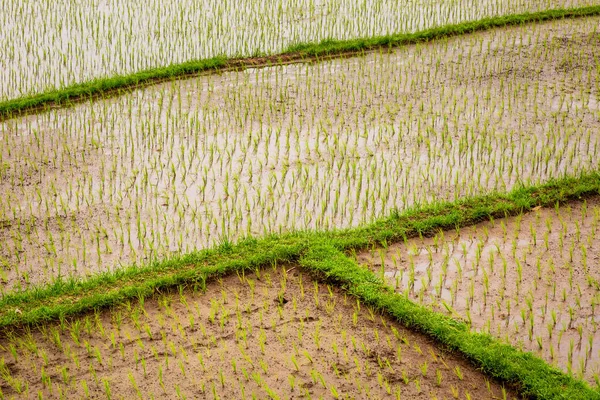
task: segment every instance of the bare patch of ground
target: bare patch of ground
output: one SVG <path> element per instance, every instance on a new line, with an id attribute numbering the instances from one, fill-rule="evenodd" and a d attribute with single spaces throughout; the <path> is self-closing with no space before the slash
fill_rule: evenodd
<path id="1" fill-rule="evenodd" d="M 471 323 L 474 329 L 491 333 L 525 350 L 534 352 L 551 363 L 574 375 L 598 384 L 600 371 L 600 334 L 598 330 L 600 295 L 600 239 L 597 234 L 600 221 L 600 198 L 594 197 L 583 201 L 571 202 L 556 208 L 541 208 L 524 215 L 482 223 L 454 231 L 441 232 L 432 238 L 415 239 L 359 254 L 356 259 L 377 273 L 383 275 L 401 292 L 405 292 L 412 300 L 431 305 L 438 311 L 444 312 Z"/>
<path id="2" fill-rule="evenodd" d="M 164 294 L 140 303 L 128 303 L 114 310 L 24 332 L 12 332 L 0 340 L 1 391 L 8 398 L 34 397 L 39 393 L 45 398 L 132 398 L 381 398 L 442 399 L 463 398 L 482 399 L 515 398 L 515 393 L 488 379 L 463 359 L 445 351 L 429 339 L 407 330 L 387 317 L 374 312 L 334 287 L 318 284 L 294 267 L 282 266 L 243 276 L 229 276 L 209 284 L 204 293 L 184 290 L 176 294 Z"/>

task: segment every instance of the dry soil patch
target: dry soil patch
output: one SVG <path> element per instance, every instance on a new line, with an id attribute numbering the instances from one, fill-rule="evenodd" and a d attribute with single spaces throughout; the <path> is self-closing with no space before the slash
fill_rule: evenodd
<path id="1" fill-rule="evenodd" d="M 504 393 L 510 398 L 516 395 L 487 378 L 460 357 L 445 351 L 429 339 L 407 330 L 386 316 L 374 312 L 336 288 L 317 283 L 294 267 L 286 266 L 264 270 L 244 276 L 229 276 L 209 284 L 205 293 L 185 291 L 175 294 L 164 294 L 140 304 L 128 304 L 110 312 L 95 313 L 84 318 L 27 332 L 16 332 L 1 340 L 0 357 L 2 361 L 2 391 L 7 398 L 33 397 L 40 393 L 46 398 L 105 398 L 108 391 L 113 398 L 248 398 L 357 398 L 464 399 L 468 394 L 473 399 L 502 398 Z"/>

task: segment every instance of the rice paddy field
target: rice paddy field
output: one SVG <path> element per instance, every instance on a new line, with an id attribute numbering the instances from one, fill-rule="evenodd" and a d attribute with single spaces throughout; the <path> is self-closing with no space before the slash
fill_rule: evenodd
<path id="1" fill-rule="evenodd" d="M 371 1 L 357 2 L 309 0 L 217 2 L 113 2 L 87 0 L 83 2 L 4 2 L 0 8 L 3 68 L 0 73 L 0 398 L 420 398 L 427 399 L 600 398 L 600 312 L 600 243 L 596 233 L 600 224 L 600 5 L 591 1 Z M 206 61 L 209 68 L 177 67 Z M 140 72 L 152 78 L 126 78 Z"/>
<path id="2" fill-rule="evenodd" d="M 559 8 L 579 7 L 595 5 L 594 0 L 547 0 L 539 1 L 511 0 L 444 0 L 440 1 L 392 0 L 289 0 L 269 1 L 240 0 L 235 2 L 178 0 L 169 3 L 167 8 L 161 0 L 141 1 L 87 0 L 79 2 L 26 0 L 17 2 L 2 0 L 0 7 L 1 42 L 6 44 L 0 50 L 3 66 L 0 70 L 0 101 L 116 74 L 120 75 L 191 60 L 220 56 L 248 56 L 278 52 L 296 44 L 331 39 L 347 39 L 421 30 L 428 28 L 489 17 Z"/>

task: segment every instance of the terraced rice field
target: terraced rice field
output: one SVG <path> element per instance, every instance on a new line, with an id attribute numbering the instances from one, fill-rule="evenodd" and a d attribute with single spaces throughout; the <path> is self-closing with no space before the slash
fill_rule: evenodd
<path id="1" fill-rule="evenodd" d="M 0 159 L 0 400 L 24 398 L 245 398 L 600 399 L 600 335 L 597 331 L 600 299 L 600 149 L 600 4 L 591 0 L 405 1 L 300 0 L 219 2 L 149 1 L 15 2 L 0 0 L 0 39 L 7 45 L 0 48 Z"/>

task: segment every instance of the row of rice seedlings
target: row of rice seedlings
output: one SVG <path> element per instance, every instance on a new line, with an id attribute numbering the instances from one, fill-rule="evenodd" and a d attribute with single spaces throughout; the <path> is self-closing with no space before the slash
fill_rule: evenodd
<path id="1" fill-rule="evenodd" d="M 351 59 L 318 64 L 279 67 L 205 77 L 164 84 L 110 100 L 7 121 L 0 125 L 0 191 L 4 199 L 0 204 L 0 278 L 12 289 L 62 276 L 83 276 L 121 264 L 127 265 L 240 238 L 299 229 L 324 229 L 355 226 L 412 205 L 513 188 L 516 183 L 536 183 L 551 178 L 597 168 L 598 142 L 597 63 L 593 62 L 598 17 L 490 32 Z M 563 64 L 572 59 L 572 68 Z"/>
<path id="2" fill-rule="evenodd" d="M 314 282 L 288 266 L 271 268 L 251 274 L 226 277 L 208 286 L 204 294 L 185 290 L 127 304 L 110 312 L 91 314 L 85 317 L 34 330 L 8 333 L 0 342 L 0 369 L 4 383 L 0 397 L 77 398 L 289 398 L 293 397 L 354 398 L 508 398 L 511 393 L 485 377 L 459 357 L 444 353 L 428 340 L 403 328 L 332 287 Z"/>
<path id="3" fill-rule="evenodd" d="M 413 240 L 358 256 L 388 278 L 396 288 L 414 300 L 435 306 L 437 310 L 446 312 L 471 324 L 475 329 L 491 333 L 527 351 L 532 351 L 571 374 L 600 385 L 600 333 L 598 329 L 598 307 L 600 303 L 600 272 L 597 267 L 600 247 L 598 227 L 600 223 L 600 203 L 598 197 L 551 209 L 539 209 L 531 213 L 512 218 L 495 220 L 468 228 L 440 233 L 431 238 Z"/>
<path id="4" fill-rule="evenodd" d="M 470 0 L 429 2 L 410 0 L 397 1 L 303 0 L 264 1 L 244 0 L 232 2 L 179 0 L 171 2 L 167 8 L 161 0 L 142 1 L 138 0 L 119 1 L 89 0 L 74 3 L 1 0 L 0 5 L 0 41 L 5 44 L 0 49 L 3 66 L 0 70 L 0 100 L 60 87 L 92 79 L 221 55 L 233 56 L 280 52 L 292 44 L 333 38 L 345 39 L 419 30 L 441 25 L 493 16 L 564 7 L 594 4 L 592 0 L 551 0 L 532 2 L 523 0 L 481 1 Z"/>

